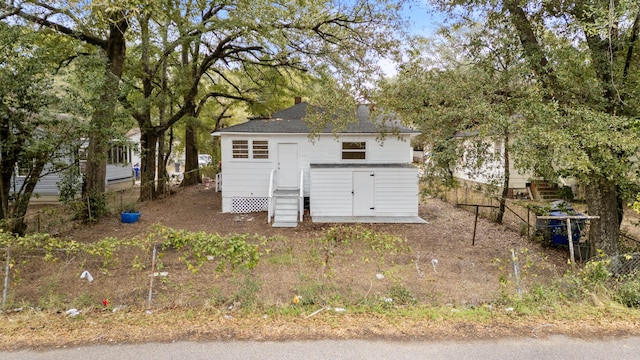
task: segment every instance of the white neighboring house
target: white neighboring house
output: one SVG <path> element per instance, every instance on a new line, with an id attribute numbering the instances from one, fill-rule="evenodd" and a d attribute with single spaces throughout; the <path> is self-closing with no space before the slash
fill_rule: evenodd
<path id="1" fill-rule="evenodd" d="M 388 134 L 383 142 L 376 140 L 380 133 L 380 128 L 368 120 L 368 107 L 358 108 L 359 122 L 348 126 L 338 137 L 328 128 L 323 131 L 312 142 L 309 128 L 303 119 L 307 113 L 308 103 L 302 102 L 284 110 L 274 113 L 270 119 L 255 119 L 217 131 L 213 135 L 221 138 L 222 213 L 241 213 L 268 211 L 268 222 L 273 216 L 274 226 L 292 227 L 302 220 L 305 206 L 309 208 L 313 222 L 332 222 L 425 223 L 418 215 L 419 188 L 418 169 L 412 165 L 412 149 L 409 140 L 419 132 L 400 126 L 395 126 L 396 134 Z"/>
<path id="2" fill-rule="evenodd" d="M 105 183 L 107 191 L 116 191 L 126 189 L 133 187 L 133 173 L 131 165 L 132 151 L 133 144 L 125 141 L 112 141 L 110 144 L 110 149 L 107 156 L 106 175 Z M 58 203 L 60 194 L 59 184 L 62 180 L 62 173 L 58 172 L 50 172 L 52 167 L 48 165 L 43 172 L 44 175 L 40 178 L 34 190 L 31 202 L 43 204 L 52 203 Z M 25 177 L 21 175 L 20 170 L 16 169 L 12 184 L 17 188 L 21 187 Z M 86 149 L 87 141 L 84 141 L 79 150 L 81 154 Z M 84 164 L 84 160 L 75 161 L 82 170 Z M 67 159 L 61 159 L 68 163 L 75 160 Z"/>
<path id="3" fill-rule="evenodd" d="M 110 144 L 110 150 L 107 157 L 106 174 L 106 191 L 117 191 L 132 188 L 134 184 L 134 174 L 132 169 L 134 153 L 134 148 L 140 145 L 125 141 L 112 141 Z"/>
<path id="4" fill-rule="evenodd" d="M 136 127 L 128 131 L 124 136 L 129 140 L 131 149 L 131 154 L 130 163 L 132 166 L 136 164 L 140 166 L 141 158 L 140 153 L 141 155 L 141 132 L 140 128 Z"/>
<path id="5" fill-rule="evenodd" d="M 468 161 L 473 161 L 473 151 L 468 150 L 473 147 L 471 139 L 477 135 L 477 133 L 460 133 L 455 135 L 459 140 L 465 142 L 465 153 L 453 171 L 453 176 L 464 183 L 469 184 L 487 185 L 492 184 L 501 188 L 504 181 L 504 147 L 505 145 L 503 140 L 488 140 L 484 141 L 486 153 L 492 155 L 490 160 L 484 162 L 480 169 L 473 169 L 466 165 Z M 544 180 L 534 177 L 531 172 L 521 172 L 514 167 L 515 162 L 514 155 L 510 153 L 509 171 L 508 198 L 526 198 L 545 199 L 541 193 L 548 187 L 556 185 L 560 187 L 566 186 L 571 188 L 574 194 L 578 194 L 578 186 L 575 179 L 569 179 L 559 178 L 556 184 L 547 184 Z M 551 191 L 551 198 L 557 197 L 557 188 Z M 513 141 L 513 136 L 510 136 L 510 142 Z"/>

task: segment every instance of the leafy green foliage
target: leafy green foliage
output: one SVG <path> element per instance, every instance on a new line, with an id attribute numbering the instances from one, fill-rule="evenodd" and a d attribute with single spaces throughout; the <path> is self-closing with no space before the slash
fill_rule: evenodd
<path id="1" fill-rule="evenodd" d="M 258 249 L 257 243 L 266 243 L 267 239 L 258 236 L 240 235 L 221 236 L 217 234 L 197 233 L 174 229 L 158 225 L 153 228 L 151 233 L 145 239 L 120 239 L 109 237 L 93 243 L 84 243 L 73 240 L 51 237 L 50 235 L 37 233 L 24 236 L 19 236 L 0 230 L 0 248 L 6 248 L 44 251 L 44 259 L 48 261 L 57 261 L 60 255 L 66 253 L 83 253 L 102 260 L 102 269 L 106 271 L 115 259 L 116 253 L 125 248 L 134 248 L 150 250 L 153 245 L 159 243 L 160 248 L 164 250 L 170 249 L 182 252 L 181 258 L 192 272 L 196 272 L 207 261 L 216 261 L 216 271 L 224 271 L 229 266 L 232 271 L 238 268 L 252 269 L 257 265 L 261 255 Z M 140 267 L 140 259 L 134 259 L 133 267 Z"/>
<path id="2" fill-rule="evenodd" d="M 636 276 L 631 277 L 617 286 L 615 290 L 615 299 L 620 303 L 628 307 L 639 308 L 640 306 L 640 279 Z"/>
<path id="3" fill-rule="evenodd" d="M 355 246 L 364 245 L 368 248 L 363 254 L 361 259 L 365 262 L 375 262 L 381 268 L 385 263 L 385 257 L 394 255 L 402 252 L 406 252 L 410 251 L 410 247 L 406 244 L 407 240 L 401 237 L 377 232 L 366 228 L 361 225 L 353 226 L 339 226 L 330 228 L 324 237 L 318 239 L 314 239 L 312 243 L 316 246 L 318 246 L 323 258 L 321 260 L 331 276 L 330 264 L 330 260 L 338 253 L 346 255 L 353 254 Z"/>
<path id="4" fill-rule="evenodd" d="M 46 31 L 37 31 L 21 26 L 11 26 L 0 22 L 0 46 L 3 50 L 0 56 L 0 82 L 4 85 L 0 91 L 0 164 L 0 186 L 1 196 L 0 219 L 6 219 L 7 229 L 17 233 L 24 233 L 25 227 L 23 219 L 36 184 L 40 178 L 48 174 L 63 172 L 78 166 L 76 153 L 83 126 L 73 115 L 81 104 L 76 97 L 54 86 L 55 72 L 62 55 L 55 52 L 57 38 Z"/>
<path id="5" fill-rule="evenodd" d="M 257 245 L 249 241 L 260 239 L 258 236 L 251 236 L 244 234 L 240 234 L 225 236 L 203 232 L 193 232 L 182 230 L 178 230 L 158 225 L 153 230 L 149 237 L 149 242 L 157 238 L 161 239 L 161 248 L 164 250 L 171 249 L 183 252 L 181 257 L 186 263 L 188 268 L 195 272 L 207 261 L 216 261 L 216 270 L 221 271 L 225 270 L 228 265 L 233 270 L 239 267 L 243 267 L 249 269 L 253 269 L 258 263 L 260 256 Z"/>
<path id="6" fill-rule="evenodd" d="M 622 215 L 621 204 L 635 198 L 639 188 L 637 155 L 640 145 L 637 140 L 640 129 L 637 119 L 639 86 L 634 44 L 639 28 L 629 19 L 637 19 L 637 4 L 629 2 L 605 2 L 599 3 L 569 2 L 560 7 L 553 2 L 542 4 L 530 1 L 476 1 L 438 0 L 433 2 L 452 17 L 453 26 L 441 32 L 440 39 L 455 52 L 437 46 L 416 48 L 402 66 L 398 77 L 383 85 L 389 108 L 421 127 L 432 140 L 435 164 L 440 164 L 446 175 L 453 172 L 462 154 L 455 145 L 454 133 L 473 130 L 483 137 L 506 133 L 514 138 L 509 141 L 516 169 L 530 177 L 556 181 L 559 177 L 576 179 L 584 188 L 590 214 L 601 217 L 592 222 L 589 234 L 591 243 L 610 254 L 618 253 L 618 233 Z M 445 149 L 442 163 L 438 158 L 439 149 Z"/>
<path id="7" fill-rule="evenodd" d="M 387 292 L 387 297 L 392 300 L 387 304 L 406 305 L 413 305 L 417 303 L 417 299 L 413 296 L 412 292 L 401 283 L 397 282 L 391 286 Z"/>
<path id="8" fill-rule="evenodd" d="M 517 132 L 520 126 L 514 116 L 529 96 L 526 87 L 517 77 L 523 70 L 510 51 L 505 51 L 513 46 L 507 37 L 474 29 L 475 31 L 444 34 L 443 44 L 422 39 L 416 40 L 407 60 L 401 64 L 397 75 L 380 83 L 380 89 L 375 101 L 384 109 L 398 116 L 406 123 L 418 128 L 424 134 L 418 138 L 428 157 L 422 166 L 425 174 L 422 179 L 427 189 L 436 194 L 441 187 L 448 188 L 457 186 L 456 175 L 463 173 L 471 179 L 482 178 L 495 188 L 503 185 L 508 171 L 505 162 L 505 155 L 511 151 L 511 134 Z M 490 58 L 484 58 L 471 46 L 487 41 L 497 42 L 505 47 L 504 51 L 492 53 Z M 457 54 L 450 54 L 449 48 L 462 49 Z"/>

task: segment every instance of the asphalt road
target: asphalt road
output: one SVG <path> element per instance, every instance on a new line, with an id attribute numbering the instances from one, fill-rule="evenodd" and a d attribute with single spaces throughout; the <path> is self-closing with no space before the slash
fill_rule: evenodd
<path id="1" fill-rule="evenodd" d="M 0 358 L 5 360 L 24 359 L 44 360 L 59 359 L 71 360 L 134 359 L 283 359 L 309 360 L 318 359 L 351 359 L 355 360 L 368 359 L 410 360 L 419 359 L 534 359 L 640 359 L 640 337 L 629 337 L 609 339 L 590 340 L 553 336 L 544 338 L 511 339 L 455 342 L 443 341 L 434 342 L 412 341 L 376 341 L 360 340 L 338 341 L 329 340 L 315 341 L 262 342 L 250 341 L 153 343 L 128 345 L 109 345 L 30 351 L 8 352 L 0 352 Z"/>

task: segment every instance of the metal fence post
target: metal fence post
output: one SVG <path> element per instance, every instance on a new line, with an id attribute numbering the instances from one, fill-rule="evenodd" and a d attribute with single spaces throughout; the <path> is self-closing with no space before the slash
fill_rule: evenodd
<path id="1" fill-rule="evenodd" d="M 2 308 L 4 308 L 6 303 L 9 281 L 10 259 L 10 250 L 8 247 L 6 250 L 5 275 L 4 280 L 4 285 L 2 299 Z"/>

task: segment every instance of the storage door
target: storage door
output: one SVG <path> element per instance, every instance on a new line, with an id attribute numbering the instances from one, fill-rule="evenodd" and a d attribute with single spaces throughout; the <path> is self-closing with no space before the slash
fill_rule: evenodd
<path id="1" fill-rule="evenodd" d="M 373 216 L 375 213 L 375 174 L 370 171 L 355 171 L 353 174 L 353 216 Z"/>

